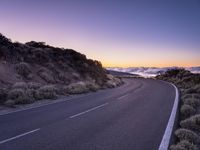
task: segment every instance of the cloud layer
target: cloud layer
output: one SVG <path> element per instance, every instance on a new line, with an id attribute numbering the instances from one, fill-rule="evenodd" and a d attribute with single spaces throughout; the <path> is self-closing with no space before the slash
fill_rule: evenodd
<path id="1" fill-rule="evenodd" d="M 132 74 L 136 74 L 146 77 L 153 77 L 168 70 L 168 69 L 172 69 L 177 68 L 179 67 L 166 67 L 162 68 L 152 67 L 132 67 L 126 68 L 114 67 L 110 67 L 106 69 L 111 70 L 123 72 L 127 72 Z M 193 73 L 200 73 L 200 67 L 189 67 L 184 69 L 191 71 Z"/>

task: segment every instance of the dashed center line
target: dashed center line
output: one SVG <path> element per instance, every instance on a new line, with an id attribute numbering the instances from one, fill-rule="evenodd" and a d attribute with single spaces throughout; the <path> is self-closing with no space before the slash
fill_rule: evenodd
<path id="1" fill-rule="evenodd" d="M 109 104 L 110 103 L 105 103 L 103 104 L 98 106 L 87 110 L 77 114 L 73 115 L 69 117 L 71 119 L 79 116 L 87 113 L 93 111 L 97 109 L 105 106 Z"/>
<path id="2" fill-rule="evenodd" d="M 4 144 L 5 143 L 13 140 L 24 136 L 35 132 L 41 129 L 39 128 L 34 130 L 18 135 L 13 137 L 12 137 L 2 141 L 0 141 L 0 144 Z"/>
<path id="3" fill-rule="evenodd" d="M 122 96 L 118 98 L 117 99 L 119 100 L 124 98 L 128 96 L 128 94 Z"/>

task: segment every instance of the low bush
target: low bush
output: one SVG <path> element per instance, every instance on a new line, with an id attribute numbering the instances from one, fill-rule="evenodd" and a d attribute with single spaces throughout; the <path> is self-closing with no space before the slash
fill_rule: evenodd
<path id="1" fill-rule="evenodd" d="M 86 84 L 86 86 L 90 91 L 94 91 L 94 92 L 100 89 L 100 86 L 94 83 L 90 82 Z"/>
<path id="2" fill-rule="evenodd" d="M 188 98 L 183 100 L 184 104 L 186 104 L 192 106 L 194 108 L 196 108 L 200 105 L 200 101 L 198 99 L 192 98 Z"/>
<path id="3" fill-rule="evenodd" d="M 179 129 L 175 131 L 175 135 L 177 136 L 180 141 L 186 140 L 190 142 L 195 144 L 199 144 L 200 140 L 200 137 L 194 132 L 190 130 L 186 129 Z"/>
<path id="4" fill-rule="evenodd" d="M 183 94 L 181 98 L 182 100 L 190 98 L 193 98 L 193 94 Z"/>
<path id="5" fill-rule="evenodd" d="M 200 84 L 196 84 L 198 85 L 195 85 L 194 89 L 195 89 L 197 93 L 200 93 Z"/>
<path id="6" fill-rule="evenodd" d="M 108 79 L 106 83 L 106 86 L 109 88 L 113 88 L 118 86 L 123 83 L 122 82 L 119 78 L 117 78 L 111 75 L 107 75 L 107 79 Z"/>
<path id="7" fill-rule="evenodd" d="M 69 95 L 68 90 L 68 86 L 62 86 L 59 91 L 59 94 L 62 95 Z"/>
<path id="8" fill-rule="evenodd" d="M 188 142 L 190 141 L 184 140 L 182 141 L 181 141 L 175 145 L 172 145 L 170 148 L 170 150 L 198 150 L 198 147 L 192 143 Z"/>
<path id="9" fill-rule="evenodd" d="M 26 94 L 30 101 L 33 102 L 36 100 L 37 100 L 36 94 L 36 90 L 32 89 L 27 89 L 26 92 Z"/>
<path id="10" fill-rule="evenodd" d="M 186 94 L 190 94 L 197 93 L 197 90 L 196 89 L 192 87 L 193 88 L 186 89 L 185 92 Z"/>
<path id="11" fill-rule="evenodd" d="M 4 102 L 4 105 L 8 107 L 14 107 L 15 103 L 16 102 L 12 100 L 8 100 Z"/>
<path id="12" fill-rule="evenodd" d="M 200 101 L 200 91 L 199 94 L 192 94 L 192 97 L 196 99 L 199 99 Z"/>
<path id="13" fill-rule="evenodd" d="M 13 89 L 9 91 L 8 94 L 8 99 L 12 100 L 16 103 L 14 104 L 23 104 L 32 103 L 34 100 L 30 97 L 29 97 L 24 89 Z"/>
<path id="14" fill-rule="evenodd" d="M 59 82 L 66 84 L 69 84 L 70 83 L 70 79 L 68 79 L 64 73 L 58 73 L 57 80 L 58 78 Z"/>
<path id="15" fill-rule="evenodd" d="M 15 65 L 15 69 L 17 73 L 18 74 L 25 78 L 27 78 L 31 72 L 30 66 L 26 63 L 25 62 L 21 62 L 21 63 Z"/>
<path id="16" fill-rule="evenodd" d="M 200 131 L 200 115 L 196 115 L 194 116 L 193 116 L 187 119 L 180 122 L 181 127 L 192 130 L 196 131 Z"/>
<path id="17" fill-rule="evenodd" d="M 106 87 L 108 88 L 112 88 L 116 87 L 116 84 L 112 81 L 110 80 L 106 82 Z"/>
<path id="18" fill-rule="evenodd" d="M 46 72 L 42 72 L 40 75 L 40 77 L 48 83 L 55 83 L 54 78 L 51 76 L 52 75 Z"/>
<path id="19" fill-rule="evenodd" d="M 78 83 L 73 83 L 66 87 L 65 86 L 66 93 L 68 91 L 69 94 L 79 94 L 89 92 L 89 90 L 86 84 L 87 83 L 81 82 L 76 82 Z"/>
<path id="20" fill-rule="evenodd" d="M 36 93 L 35 95 L 37 99 L 53 99 L 57 98 L 57 93 L 56 95 L 57 90 L 55 86 L 51 85 L 47 85 L 40 87 Z"/>
<path id="21" fill-rule="evenodd" d="M 28 89 L 34 89 L 35 90 L 40 88 L 41 86 L 41 84 L 36 82 L 29 82 L 28 84 L 27 82 Z"/>
<path id="22" fill-rule="evenodd" d="M 192 106 L 185 104 L 183 106 L 182 104 L 180 111 L 181 115 L 183 118 L 187 118 L 195 114 L 196 111 Z"/>
<path id="23" fill-rule="evenodd" d="M 25 89 L 23 90 L 27 89 L 28 86 L 27 85 L 25 82 L 15 82 L 17 83 L 13 84 L 12 89 Z"/>
<path id="24" fill-rule="evenodd" d="M 51 84 L 55 83 L 55 81 L 52 75 L 52 74 L 49 70 L 42 68 L 38 71 L 38 74 L 42 79 L 48 83 L 52 83 Z"/>
<path id="25" fill-rule="evenodd" d="M 6 88 L 0 88 L 0 104 L 2 104 L 6 101 L 7 95 L 8 92 Z"/>

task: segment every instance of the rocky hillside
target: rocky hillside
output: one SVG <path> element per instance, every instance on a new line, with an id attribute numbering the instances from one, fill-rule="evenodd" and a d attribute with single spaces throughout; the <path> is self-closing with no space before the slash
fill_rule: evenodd
<path id="1" fill-rule="evenodd" d="M 46 43 L 32 41 L 24 44 L 16 42 L 14 44 L 11 40 L 0 34 L 0 103 L 9 105 L 25 103 L 30 103 L 36 100 L 41 99 L 50 98 L 54 98 L 58 95 L 63 95 L 93 91 L 103 88 L 108 88 L 118 86 L 122 81 L 118 79 L 106 74 L 106 70 L 102 66 L 100 62 L 89 59 L 87 59 L 85 55 L 79 53 L 71 49 L 66 49 L 53 47 L 45 44 Z"/>

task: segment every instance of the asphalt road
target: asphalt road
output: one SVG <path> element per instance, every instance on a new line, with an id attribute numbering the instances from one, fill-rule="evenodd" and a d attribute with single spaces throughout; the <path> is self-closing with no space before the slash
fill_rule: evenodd
<path id="1" fill-rule="evenodd" d="M 65 101 L 50 105 L 0 116 L 0 150 L 157 150 L 164 134 L 168 120 L 170 116 L 175 97 L 175 88 L 169 84 L 163 82 L 150 79 L 125 79 L 126 83 L 122 86 L 114 89 L 103 90 L 98 92 L 78 96 L 74 98 L 67 97 Z"/>

